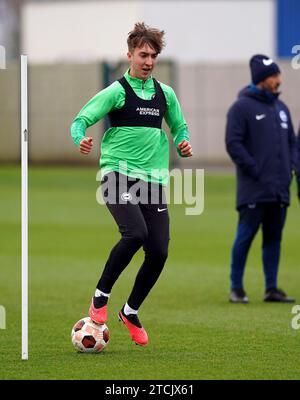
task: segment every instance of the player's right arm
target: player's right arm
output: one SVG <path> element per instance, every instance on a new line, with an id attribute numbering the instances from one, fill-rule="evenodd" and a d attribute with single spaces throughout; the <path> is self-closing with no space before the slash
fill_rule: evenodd
<path id="1" fill-rule="evenodd" d="M 82 154 L 88 154 L 93 146 L 92 137 L 85 137 L 86 129 L 96 123 L 107 115 L 111 110 L 119 108 L 122 106 L 122 87 L 117 81 L 112 84 L 95 95 L 80 111 L 73 121 L 71 127 L 71 135 L 73 142 Z"/>

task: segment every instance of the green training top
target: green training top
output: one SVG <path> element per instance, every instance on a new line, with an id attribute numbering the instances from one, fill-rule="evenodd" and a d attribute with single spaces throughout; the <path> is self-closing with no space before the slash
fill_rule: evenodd
<path id="1" fill-rule="evenodd" d="M 161 129 L 149 127 L 111 127 L 104 134 L 101 145 L 100 167 L 102 176 L 112 171 L 117 171 L 133 178 L 139 178 L 149 182 L 153 182 L 168 185 L 169 146 L 166 133 Z M 86 129 L 100 120 L 112 110 L 122 108 L 125 103 L 125 90 L 120 82 L 116 81 L 95 95 L 81 110 L 73 121 L 71 128 L 71 133 L 74 144 L 79 147 L 81 141 L 85 136 Z M 188 129 L 175 93 L 171 87 L 159 82 L 166 98 L 166 112 L 164 116 L 166 122 L 170 129 L 176 147 L 184 139 L 189 140 Z M 131 77 L 128 70 L 124 75 L 138 97 L 149 101 L 156 90 L 151 76 L 146 81 Z"/>

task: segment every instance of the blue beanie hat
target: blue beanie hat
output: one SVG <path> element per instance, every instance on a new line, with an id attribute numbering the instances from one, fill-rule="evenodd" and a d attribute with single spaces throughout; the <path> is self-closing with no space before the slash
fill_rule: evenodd
<path id="1" fill-rule="evenodd" d="M 270 76 L 280 73 L 280 70 L 277 64 L 271 59 L 267 56 L 259 54 L 253 56 L 250 60 L 250 66 L 252 81 L 255 85 L 264 80 Z"/>

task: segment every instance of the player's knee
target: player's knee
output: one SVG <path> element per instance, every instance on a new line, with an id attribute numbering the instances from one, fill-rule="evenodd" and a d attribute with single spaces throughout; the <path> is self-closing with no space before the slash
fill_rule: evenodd
<path id="1" fill-rule="evenodd" d="M 168 257 L 168 251 L 163 249 L 159 252 L 158 256 L 160 261 L 160 262 L 164 264 Z"/>
<path id="2" fill-rule="evenodd" d="M 140 228 L 136 228 L 132 233 L 131 231 L 131 240 L 132 240 L 137 243 L 142 244 L 145 242 L 148 236 L 148 231 L 146 227 L 138 227 Z"/>
<path id="3" fill-rule="evenodd" d="M 142 225 L 140 226 L 136 225 L 135 227 L 131 227 L 131 228 L 125 226 L 119 225 L 119 230 L 122 236 L 123 240 L 131 242 L 135 242 L 141 245 L 145 242 L 148 236 L 148 232 L 147 227 Z"/>
<path id="4" fill-rule="evenodd" d="M 147 255 L 153 260 L 155 264 L 164 264 L 168 257 L 168 248 L 161 246 L 157 246 L 159 247 L 149 249 Z"/>

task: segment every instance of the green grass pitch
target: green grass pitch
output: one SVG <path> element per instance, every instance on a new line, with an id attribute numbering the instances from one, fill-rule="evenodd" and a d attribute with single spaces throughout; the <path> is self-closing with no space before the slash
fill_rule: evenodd
<path id="1" fill-rule="evenodd" d="M 300 330 L 291 329 L 292 305 L 262 303 L 264 287 L 261 260 L 261 235 L 256 236 L 246 266 L 245 285 L 251 303 L 247 305 L 233 305 L 228 303 L 229 269 L 230 252 L 237 221 L 237 214 L 234 210 L 235 194 L 235 180 L 233 174 L 205 174 L 205 210 L 201 216 L 185 216 L 183 205 L 170 206 L 171 234 L 169 258 L 160 279 L 140 310 L 140 318 L 149 333 L 149 345 L 144 348 L 134 345 L 125 328 L 117 319 L 117 313 L 129 294 L 136 273 L 142 261 L 142 250 L 138 253 L 116 283 L 109 305 L 110 344 L 100 355 L 77 354 L 70 341 L 71 328 L 78 319 L 87 315 L 90 300 L 109 251 L 119 237 L 117 228 L 105 207 L 96 204 L 96 190 L 100 184 L 95 180 L 97 168 L 85 168 L 31 167 L 29 173 L 29 353 L 29 361 L 21 361 L 21 349 L 20 170 L 16 167 L 1 165 L 0 170 L 1 194 L 0 220 L 1 224 L 0 259 L 0 304 L 6 308 L 6 329 L 0 329 L 0 379 L 147 379 L 194 379 L 300 379 Z M 300 302 L 299 228 L 300 224 L 300 210 L 293 185 L 292 205 L 289 210 L 284 236 L 279 277 L 280 286 Z"/>

